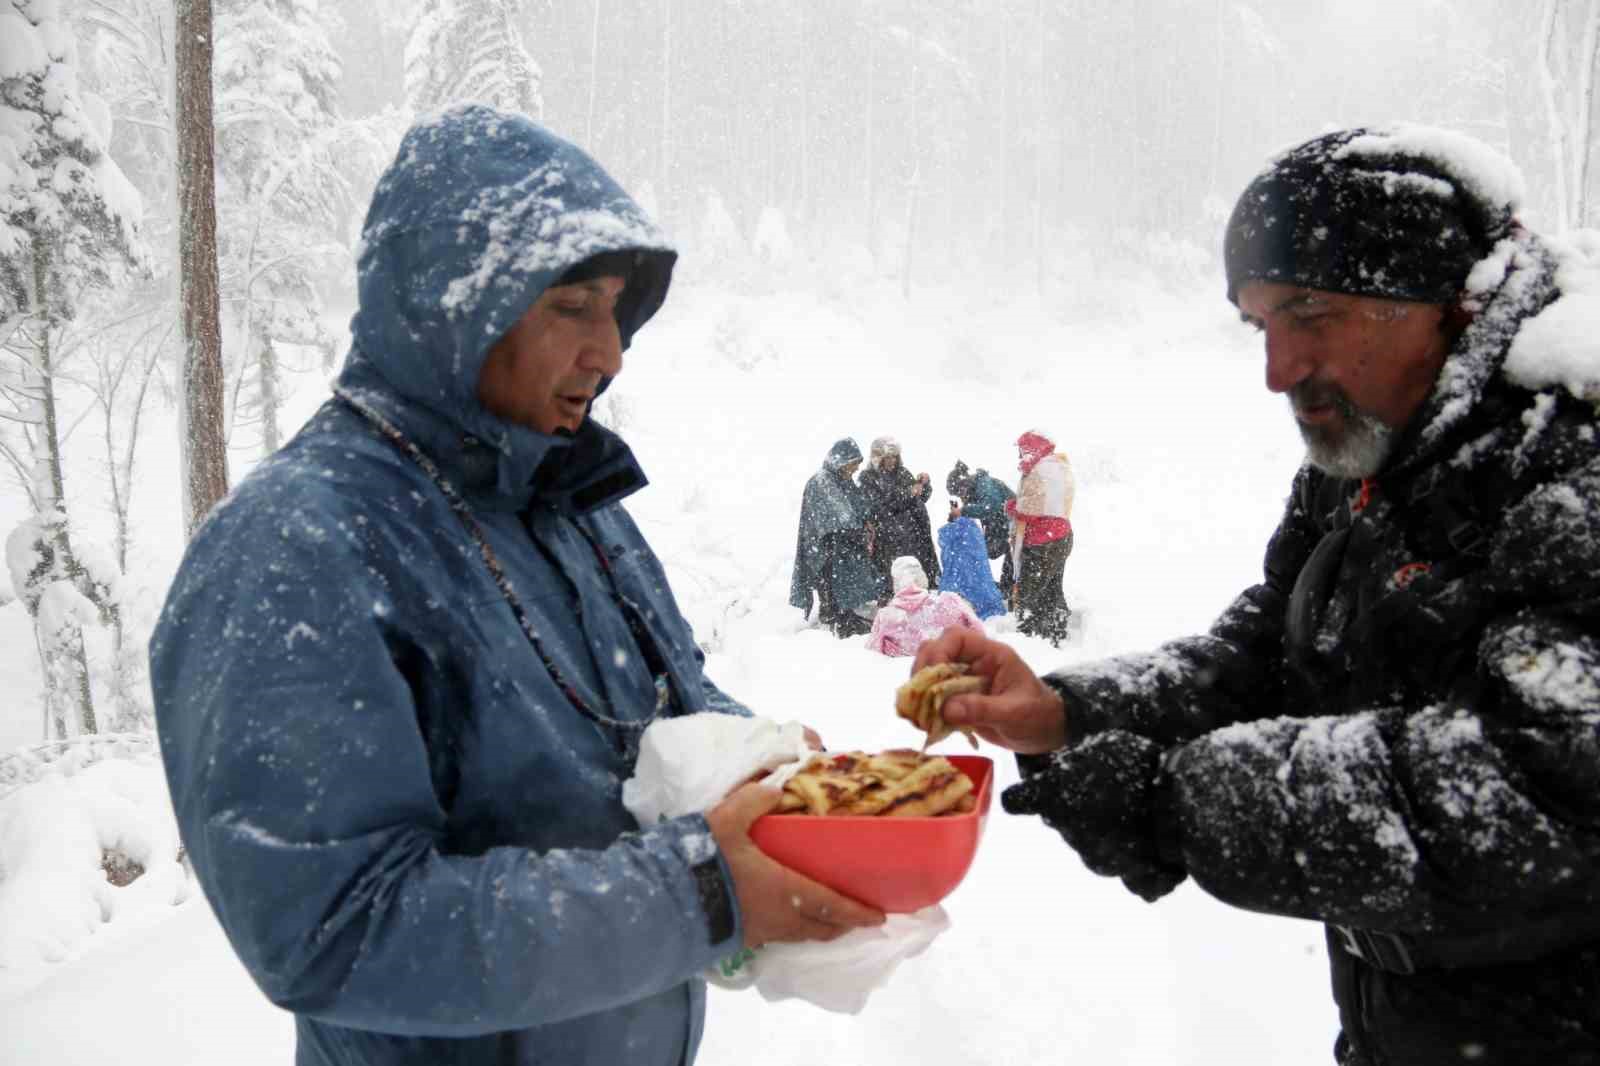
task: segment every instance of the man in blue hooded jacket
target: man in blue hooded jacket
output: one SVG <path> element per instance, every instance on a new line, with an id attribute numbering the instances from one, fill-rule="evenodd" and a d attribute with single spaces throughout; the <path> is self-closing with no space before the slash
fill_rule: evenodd
<path id="1" fill-rule="evenodd" d="M 699 1044 L 706 992 L 696 975 L 743 944 L 832 937 L 883 917 L 764 858 L 745 831 L 779 793 L 751 785 L 702 815 L 639 828 L 620 801 L 645 726 L 661 715 L 749 712 L 713 685 L 660 565 L 619 501 L 646 483 L 626 444 L 587 416 L 594 398 L 621 369 L 623 349 L 664 300 L 675 256 L 657 229 L 593 159 L 522 117 L 475 106 L 449 110 L 414 126 L 376 190 L 364 230 L 353 346 L 332 398 L 289 444 L 249 476 L 198 531 L 174 582 L 150 650 L 161 745 L 183 840 L 218 919 L 252 976 L 274 1003 L 296 1014 L 299 1064 L 689 1064 Z"/>

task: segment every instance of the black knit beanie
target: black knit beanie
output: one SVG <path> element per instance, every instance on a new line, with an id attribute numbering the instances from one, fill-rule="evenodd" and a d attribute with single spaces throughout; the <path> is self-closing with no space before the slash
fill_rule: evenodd
<path id="1" fill-rule="evenodd" d="M 971 478 L 970 470 L 964 462 L 958 459 L 947 476 L 946 483 L 947 493 L 953 496 L 961 496 L 967 483 Z"/>
<path id="2" fill-rule="evenodd" d="M 1236 303 L 1240 286 L 1250 281 L 1269 281 L 1340 293 L 1444 304 L 1455 301 L 1473 268 L 1509 230 L 1512 204 L 1495 202 L 1466 175 L 1454 172 L 1447 154 L 1424 154 L 1392 131 L 1357 129 L 1326 134 L 1281 154 L 1251 182 L 1237 202 L 1227 227 L 1224 254 L 1229 300 Z"/>

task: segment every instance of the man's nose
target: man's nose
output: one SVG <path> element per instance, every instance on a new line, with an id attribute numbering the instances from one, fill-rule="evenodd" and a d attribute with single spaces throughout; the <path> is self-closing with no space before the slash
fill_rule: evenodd
<path id="1" fill-rule="evenodd" d="M 582 363 L 585 368 L 593 370 L 608 378 L 615 378 L 622 368 L 622 347 L 619 327 L 613 315 L 606 315 L 602 321 L 597 321 L 585 337 Z"/>
<path id="2" fill-rule="evenodd" d="M 1302 336 L 1298 336 L 1292 328 L 1268 324 L 1265 334 L 1266 366 L 1266 386 L 1272 393 L 1284 393 L 1311 376 L 1316 367 L 1317 358 L 1314 342 Z"/>

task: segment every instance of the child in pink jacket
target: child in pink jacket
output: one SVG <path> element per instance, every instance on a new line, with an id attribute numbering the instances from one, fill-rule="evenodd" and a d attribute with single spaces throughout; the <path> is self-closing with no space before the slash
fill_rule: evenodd
<path id="1" fill-rule="evenodd" d="M 916 557 L 902 556 L 892 561 L 891 574 L 895 593 L 889 604 L 878 611 L 866 643 L 869 649 L 888 656 L 913 656 L 922 642 L 937 636 L 948 627 L 960 627 L 983 633 L 983 625 L 965 599 L 953 592 L 929 592 L 926 573 Z"/>

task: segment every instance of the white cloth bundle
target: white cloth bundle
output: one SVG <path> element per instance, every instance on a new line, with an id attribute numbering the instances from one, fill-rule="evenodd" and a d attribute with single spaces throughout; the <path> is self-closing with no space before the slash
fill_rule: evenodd
<path id="1" fill-rule="evenodd" d="M 708 810 L 758 771 L 773 771 L 763 782 L 777 789 L 811 756 L 802 725 L 708 712 L 656 721 L 644 733 L 634 776 L 624 783 L 623 802 L 642 827 L 669 818 Z M 890 914 L 882 927 L 855 929 L 831 942 L 772 943 L 753 950 L 743 949 L 706 973 L 706 978 L 719 986 L 733 988 L 756 987 L 769 1002 L 796 997 L 833 1012 L 856 1014 L 863 1008 L 872 991 L 884 984 L 902 960 L 920 954 L 950 923 L 942 907 L 936 905 L 911 914 Z"/>

